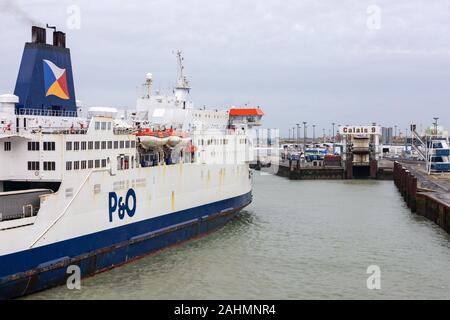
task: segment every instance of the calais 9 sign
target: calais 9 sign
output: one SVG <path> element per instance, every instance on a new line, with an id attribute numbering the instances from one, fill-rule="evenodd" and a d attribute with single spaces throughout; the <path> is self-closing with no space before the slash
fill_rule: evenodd
<path id="1" fill-rule="evenodd" d="M 339 134 L 344 135 L 379 135 L 381 134 L 381 130 L 380 126 L 343 126 L 339 127 Z"/>

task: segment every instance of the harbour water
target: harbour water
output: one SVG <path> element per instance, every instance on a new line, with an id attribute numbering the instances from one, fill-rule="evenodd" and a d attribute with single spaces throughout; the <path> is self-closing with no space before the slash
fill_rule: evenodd
<path id="1" fill-rule="evenodd" d="M 295 181 L 254 172 L 254 201 L 239 217 L 220 230 L 206 237 L 183 244 L 143 258 L 135 262 L 83 280 L 81 290 L 69 290 L 65 287 L 57 287 L 25 298 L 29 299 L 366 299 L 421 298 L 450 299 L 450 236 L 432 222 L 410 212 L 391 181 L 360 180 L 320 181 Z M 378 265 L 381 271 L 381 290 L 368 290 L 366 283 L 368 277 L 367 268 L 371 265 Z"/>

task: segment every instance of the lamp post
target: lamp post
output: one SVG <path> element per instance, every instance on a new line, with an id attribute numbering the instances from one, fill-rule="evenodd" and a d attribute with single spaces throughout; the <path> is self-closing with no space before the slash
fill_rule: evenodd
<path id="1" fill-rule="evenodd" d="M 408 154 L 407 144 L 408 134 L 408 128 L 406 128 L 405 131 L 405 154 Z"/>
<path id="2" fill-rule="evenodd" d="M 306 150 L 306 146 L 307 132 L 307 122 L 303 122 L 304 130 L 304 150 Z"/>
<path id="3" fill-rule="evenodd" d="M 434 124 L 434 135 L 438 136 L 437 135 L 438 127 L 438 120 L 439 118 L 437 117 L 432 118 L 435 120 L 433 124 Z"/>
<path id="4" fill-rule="evenodd" d="M 300 148 L 299 143 L 300 143 L 300 139 L 299 135 L 300 137 L 299 133 L 300 125 L 299 123 L 296 124 L 297 128 L 297 150 L 301 149 Z"/>
<path id="5" fill-rule="evenodd" d="M 315 141 L 315 129 L 316 125 L 314 124 L 312 125 L 313 129 L 313 140 L 312 141 L 314 147 Z"/>
<path id="6" fill-rule="evenodd" d="M 295 143 L 295 127 L 292 127 L 292 143 Z"/>
<path id="7" fill-rule="evenodd" d="M 332 126 L 332 145 L 333 155 L 335 152 L 335 124 L 333 121 Z"/>

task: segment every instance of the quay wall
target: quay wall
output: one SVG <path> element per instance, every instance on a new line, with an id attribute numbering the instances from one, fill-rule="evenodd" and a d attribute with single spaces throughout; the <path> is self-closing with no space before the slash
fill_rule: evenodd
<path id="1" fill-rule="evenodd" d="M 448 233 L 450 233 L 450 204 L 439 198 L 439 191 L 427 190 L 418 189 L 418 180 L 414 173 L 409 170 L 400 163 L 395 161 L 393 173 L 394 177 L 394 182 L 407 205 L 411 210 L 413 212 L 423 216 L 434 222 L 442 228 Z"/>
<path id="2" fill-rule="evenodd" d="M 327 180 L 350 179 L 354 178 L 352 174 L 348 175 L 348 169 L 341 166 L 309 166 L 305 167 L 300 165 L 297 161 L 292 161 L 288 164 L 280 164 L 277 169 L 276 175 L 294 180 Z M 393 170 L 390 168 L 371 168 L 371 176 L 365 178 L 369 178 L 381 180 L 393 180 Z"/>
<path id="3" fill-rule="evenodd" d="M 319 180 L 317 179 L 325 180 L 329 180 L 344 179 L 344 169 L 340 167 L 298 167 L 294 165 L 286 166 L 280 165 L 276 174 L 280 176 L 288 178 L 292 180 Z"/>

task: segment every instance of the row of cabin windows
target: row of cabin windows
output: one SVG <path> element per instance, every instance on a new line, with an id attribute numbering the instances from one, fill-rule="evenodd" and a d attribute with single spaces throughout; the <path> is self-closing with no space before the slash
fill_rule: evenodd
<path id="1" fill-rule="evenodd" d="M 218 115 L 204 114 L 200 114 L 194 113 L 194 117 L 199 117 L 212 118 L 217 119 L 222 118 L 226 118 L 226 116 L 224 115 Z"/>
<path id="2" fill-rule="evenodd" d="M 43 163 L 43 167 L 44 171 L 53 171 L 57 170 L 55 168 L 55 162 L 51 161 L 44 161 Z"/>
<path id="3" fill-rule="evenodd" d="M 40 142 L 39 142 L 32 141 L 28 142 L 28 151 L 39 151 L 40 149 Z M 55 149 L 55 142 L 43 142 L 43 150 L 46 151 L 54 151 Z"/>
<path id="4" fill-rule="evenodd" d="M 80 170 L 96 168 L 105 168 L 107 165 L 107 160 L 105 159 L 98 159 L 94 160 L 90 160 L 72 161 L 67 161 L 66 164 L 66 170 Z"/>
<path id="5" fill-rule="evenodd" d="M 228 139 L 210 139 L 204 140 L 202 139 L 198 141 L 198 144 L 203 146 L 204 145 L 227 145 L 229 141 Z M 245 144 L 249 142 L 248 141 L 247 139 L 239 139 L 239 143 L 241 144 Z"/>
<path id="6" fill-rule="evenodd" d="M 71 150 L 77 151 L 80 150 L 98 150 L 111 149 L 136 148 L 136 142 L 127 140 L 128 141 L 120 141 L 80 141 L 73 141 L 75 142 L 70 141 L 66 142 L 66 150 L 70 151 Z"/>
<path id="7" fill-rule="evenodd" d="M 4 151 L 11 151 L 11 142 L 9 141 L 5 141 L 4 144 Z"/>
<path id="8" fill-rule="evenodd" d="M 228 139 L 210 139 L 204 140 L 202 139 L 198 141 L 198 144 L 203 146 L 204 145 L 227 145 L 229 141 Z"/>
<path id="9" fill-rule="evenodd" d="M 56 169 L 56 163 L 53 161 L 44 161 L 43 164 L 43 170 L 46 171 L 55 171 Z M 40 169 L 40 162 L 38 161 L 28 161 L 27 166 L 29 171 L 39 171 Z"/>
<path id="10" fill-rule="evenodd" d="M 111 130 L 112 126 L 111 122 L 95 122 L 95 130 Z"/>

